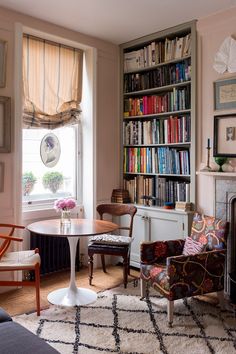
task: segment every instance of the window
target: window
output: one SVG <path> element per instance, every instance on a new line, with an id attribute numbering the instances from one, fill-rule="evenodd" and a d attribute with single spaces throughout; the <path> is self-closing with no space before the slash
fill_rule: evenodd
<path id="1" fill-rule="evenodd" d="M 78 198 L 77 177 L 77 168 L 79 163 L 77 150 L 78 140 L 78 128 L 77 124 L 72 126 L 58 128 L 54 130 L 38 129 L 23 129 L 23 165 L 22 188 L 23 204 L 28 205 L 51 202 L 60 197 L 69 197 Z"/>
<path id="2" fill-rule="evenodd" d="M 23 155 L 22 194 L 24 206 L 31 205 L 37 208 L 39 204 L 52 204 L 55 199 L 62 197 L 72 197 L 78 199 L 78 186 L 80 166 L 79 152 L 80 142 L 80 108 L 82 80 L 82 68 L 83 54 L 81 50 L 65 46 L 60 44 L 27 35 L 23 37 L 23 77 L 24 99 L 23 122 Z"/>

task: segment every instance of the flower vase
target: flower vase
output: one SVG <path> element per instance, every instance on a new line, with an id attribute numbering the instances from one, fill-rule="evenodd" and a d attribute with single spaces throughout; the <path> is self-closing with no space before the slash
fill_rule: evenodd
<path id="1" fill-rule="evenodd" d="M 61 213 L 61 225 L 70 225 L 71 223 L 71 214 L 70 210 L 62 210 Z"/>

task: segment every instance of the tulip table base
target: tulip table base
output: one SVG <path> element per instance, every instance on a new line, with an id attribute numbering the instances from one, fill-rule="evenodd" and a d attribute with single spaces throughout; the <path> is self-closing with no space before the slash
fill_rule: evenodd
<path id="1" fill-rule="evenodd" d="M 60 220 L 54 219 L 48 220 L 38 221 L 27 226 L 27 229 L 31 232 L 49 236 L 67 237 L 69 243 L 70 253 L 70 260 L 71 264 L 70 271 L 70 282 L 68 288 L 62 288 L 49 293 L 47 299 L 52 304 L 64 306 L 76 306 L 85 305 L 96 301 L 97 297 L 97 293 L 89 289 L 77 287 L 75 280 L 75 263 L 77 244 L 80 238 L 100 234 L 109 233 L 117 229 L 118 225 L 108 221 L 100 220 L 74 219 L 71 220 L 71 225 L 61 225 Z"/>
<path id="2" fill-rule="evenodd" d="M 97 300 L 97 293 L 89 289 L 83 288 L 78 288 L 76 287 L 75 289 L 65 288 L 59 289 L 54 291 L 49 294 L 47 298 L 50 303 L 55 305 L 68 306 L 76 306 L 85 305 L 93 302 Z"/>

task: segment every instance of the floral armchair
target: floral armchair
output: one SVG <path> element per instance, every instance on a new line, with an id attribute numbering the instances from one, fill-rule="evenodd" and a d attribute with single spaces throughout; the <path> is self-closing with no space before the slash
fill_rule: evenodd
<path id="1" fill-rule="evenodd" d="M 197 245 L 201 247 L 200 253 L 190 254 L 195 251 L 191 248 L 189 253 L 187 249 L 187 241 L 181 239 L 169 241 L 158 241 L 141 244 L 141 266 L 140 270 L 141 286 L 141 297 L 146 297 L 147 285 L 150 285 L 168 299 L 168 305 L 167 312 L 169 325 L 171 326 L 173 321 L 174 301 L 181 298 L 204 294 L 216 291 L 222 304 L 222 298 L 224 286 L 224 271 L 226 247 L 226 239 L 228 228 L 228 222 L 213 217 L 201 215 L 196 213 L 193 218 L 191 234 L 188 238 L 194 244 L 193 248 Z"/>

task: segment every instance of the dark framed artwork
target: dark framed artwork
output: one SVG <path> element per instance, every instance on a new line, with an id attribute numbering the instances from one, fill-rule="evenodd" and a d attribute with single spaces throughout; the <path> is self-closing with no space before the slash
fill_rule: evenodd
<path id="1" fill-rule="evenodd" d="M 236 108 L 236 78 L 231 79 L 223 80 L 222 80 L 214 82 L 214 109 L 216 110 L 231 109 Z"/>
<path id="2" fill-rule="evenodd" d="M 213 156 L 218 157 L 236 157 L 236 114 L 230 114 L 226 115 L 218 115 L 214 117 L 214 137 Z"/>
<path id="3" fill-rule="evenodd" d="M 11 101 L 10 97 L 0 96 L 0 153 L 4 153 L 12 151 L 11 150 Z"/>

